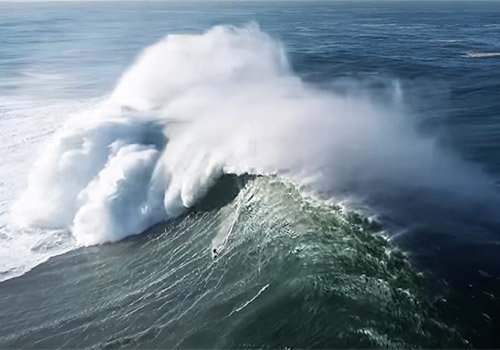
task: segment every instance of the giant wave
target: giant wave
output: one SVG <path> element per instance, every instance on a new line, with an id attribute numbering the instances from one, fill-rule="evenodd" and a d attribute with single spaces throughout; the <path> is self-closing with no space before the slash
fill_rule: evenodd
<path id="1" fill-rule="evenodd" d="M 13 208 L 17 218 L 24 224 L 52 228 L 69 228 L 79 245 L 90 245 L 119 240 L 127 236 L 141 233 L 155 224 L 180 215 L 193 206 L 223 174 L 276 174 L 287 178 L 323 198 L 366 200 L 383 196 L 407 196 L 418 191 L 437 190 L 444 194 L 469 198 L 489 198 L 492 186 L 490 178 L 479 169 L 439 149 L 433 140 L 420 135 L 399 97 L 382 105 L 360 90 L 341 94 L 320 89 L 305 82 L 293 72 L 282 44 L 252 24 L 244 27 L 217 26 L 202 34 L 170 35 L 145 50 L 120 80 L 111 95 L 97 108 L 63 126 L 42 152 L 30 175 L 28 188 Z"/>

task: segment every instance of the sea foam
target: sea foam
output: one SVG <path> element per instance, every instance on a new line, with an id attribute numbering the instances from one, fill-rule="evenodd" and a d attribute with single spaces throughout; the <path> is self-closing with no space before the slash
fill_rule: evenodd
<path id="1" fill-rule="evenodd" d="M 108 99 L 85 117 L 65 124 L 42 152 L 30 175 L 28 188 L 13 208 L 16 216 L 23 224 L 54 228 L 69 228 L 80 246 L 119 240 L 127 236 L 140 233 L 157 223 L 179 215 L 195 204 L 223 173 L 278 174 L 327 197 L 344 194 L 366 196 L 373 192 L 431 189 L 435 188 L 468 196 L 481 196 L 489 192 L 489 178 L 479 170 L 439 150 L 433 140 L 420 136 L 404 109 L 399 84 L 393 102 L 382 105 L 359 91 L 339 94 L 310 86 L 292 72 L 281 44 L 253 24 L 243 27 L 217 26 L 200 35 L 170 35 L 145 50 L 121 78 Z"/>

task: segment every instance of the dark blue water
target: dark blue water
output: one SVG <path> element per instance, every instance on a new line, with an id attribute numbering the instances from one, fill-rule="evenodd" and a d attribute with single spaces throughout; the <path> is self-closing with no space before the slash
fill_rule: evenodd
<path id="1" fill-rule="evenodd" d="M 389 190 L 372 198 L 368 205 L 392 209 L 377 225 L 357 216 L 346 216 L 302 203 L 294 189 L 270 179 L 225 179 L 194 212 L 143 235 L 112 244 L 74 250 L 50 259 L 21 276 L 0 283 L 0 348 L 157 347 L 211 348 L 216 347 L 304 347 L 327 348 L 365 347 L 500 347 L 500 225 L 491 202 L 474 200 L 449 203 L 443 195 L 421 198 L 417 192 L 403 200 Z M 32 243 L 17 243 L 18 232 L 9 225 L 8 208 L 25 186 L 27 170 L 40 142 L 47 139 L 76 104 L 103 99 L 142 49 L 169 34 L 200 33 L 217 25 L 245 25 L 253 21 L 283 44 L 294 73 L 316 89 L 342 95 L 360 90 L 382 104 L 390 105 L 395 92 L 421 135 L 435 139 L 440 148 L 475 165 L 495 181 L 500 180 L 500 2 L 460 2 L 255 2 L 136 2 L 0 3 L 0 115 L 5 163 L 2 167 L 2 222 L 0 260 L 5 266 L 2 275 L 16 264 L 30 268 L 39 260 L 23 263 L 24 248 L 39 255 L 43 231 L 32 233 Z M 218 228 L 232 220 L 235 216 L 227 259 L 213 260 L 207 250 Z M 34 107 L 55 106 L 40 115 Z M 379 238 L 381 229 L 390 240 Z M 492 57 L 473 56 L 490 52 Z M 49 248 L 44 257 L 55 255 Z"/>

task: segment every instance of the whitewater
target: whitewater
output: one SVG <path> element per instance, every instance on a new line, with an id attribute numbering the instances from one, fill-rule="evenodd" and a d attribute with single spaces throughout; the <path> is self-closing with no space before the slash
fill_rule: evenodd
<path id="1" fill-rule="evenodd" d="M 142 233 L 152 226 L 183 214 L 199 201 L 223 174 L 277 175 L 294 183 L 311 195 L 323 200 L 346 203 L 380 215 L 397 202 L 436 198 L 447 203 L 446 210 L 462 210 L 464 203 L 486 203 L 488 208 L 481 215 L 495 216 L 497 199 L 493 180 L 478 167 L 440 148 L 433 138 L 422 135 L 404 101 L 404 94 L 397 80 L 393 81 L 390 98 L 380 101 L 352 80 L 342 92 L 321 88 L 305 82 L 293 72 L 282 44 L 253 24 L 240 27 L 217 26 L 201 34 L 173 34 L 146 48 L 124 73 L 111 93 L 54 124 L 55 133 L 37 155 L 37 159 L 28 176 L 27 187 L 12 206 L 12 224 L 20 230 L 37 230 L 39 236 L 59 237 L 60 247 L 25 265 L 22 272 L 50 256 L 78 247 L 118 241 L 128 236 Z M 19 248 L 7 246 L 14 251 Z"/>

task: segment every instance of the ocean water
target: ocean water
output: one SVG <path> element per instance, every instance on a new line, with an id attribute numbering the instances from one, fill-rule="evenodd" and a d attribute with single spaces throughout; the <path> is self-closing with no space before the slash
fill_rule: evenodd
<path id="1" fill-rule="evenodd" d="M 500 2 L 270 2 L 137 2 L 0 3 L 0 348 L 500 348 L 500 163 Z"/>

